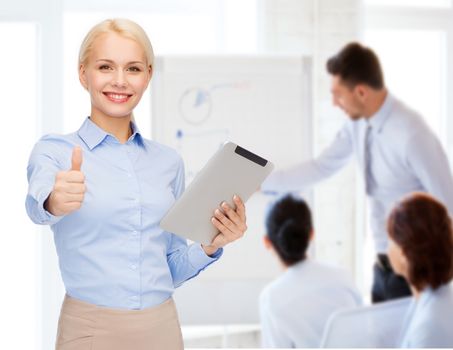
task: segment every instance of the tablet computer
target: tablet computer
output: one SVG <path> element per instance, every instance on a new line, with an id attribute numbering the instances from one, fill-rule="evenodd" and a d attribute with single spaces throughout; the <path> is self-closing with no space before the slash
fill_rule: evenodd
<path id="1" fill-rule="evenodd" d="M 215 153 L 203 168 L 196 176 L 182 195 L 174 204 L 160 222 L 160 226 L 164 230 L 203 244 L 210 244 L 212 240 L 219 232 L 211 221 L 215 211 L 224 200 L 232 207 L 236 208 L 232 199 L 234 194 L 240 196 L 244 203 L 248 200 L 274 168 L 273 164 L 267 160 L 231 142 L 227 142 Z"/>

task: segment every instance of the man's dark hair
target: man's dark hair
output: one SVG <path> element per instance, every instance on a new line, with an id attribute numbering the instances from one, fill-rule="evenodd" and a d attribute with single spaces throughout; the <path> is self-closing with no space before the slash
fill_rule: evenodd
<path id="1" fill-rule="evenodd" d="M 296 198 L 289 194 L 274 204 L 267 216 L 266 223 L 267 235 L 276 251 L 284 263 L 288 266 L 298 263 L 306 258 L 306 251 L 308 247 L 310 239 L 310 234 L 313 228 L 311 214 L 310 210 L 306 202 L 302 199 Z"/>
<path id="2" fill-rule="evenodd" d="M 348 44 L 338 53 L 327 61 L 326 67 L 329 74 L 339 76 L 344 83 L 351 88 L 359 84 L 365 84 L 377 90 L 384 88 L 384 79 L 379 60 L 375 53 L 370 48 L 365 47 L 358 43 L 353 42 Z"/>

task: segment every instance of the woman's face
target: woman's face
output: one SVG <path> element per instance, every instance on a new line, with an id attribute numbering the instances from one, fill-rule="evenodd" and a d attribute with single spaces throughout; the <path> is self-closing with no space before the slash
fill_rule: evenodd
<path id="1" fill-rule="evenodd" d="M 393 240 L 389 236 L 388 256 L 393 269 L 396 274 L 401 276 L 407 279 L 408 273 L 408 265 L 406 257 L 403 252 L 400 246 Z"/>
<path id="2" fill-rule="evenodd" d="M 95 40 L 86 65 L 81 66 L 79 72 L 79 77 L 82 84 L 89 92 L 91 97 L 91 117 L 112 117 L 117 118 L 126 117 L 130 117 L 133 110 L 139 102 L 148 85 L 152 74 L 151 67 L 147 66 L 145 53 L 142 47 L 135 41 L 131 39 L 123 37 L 115 33 L 111 32 L 102 35 Z"/>

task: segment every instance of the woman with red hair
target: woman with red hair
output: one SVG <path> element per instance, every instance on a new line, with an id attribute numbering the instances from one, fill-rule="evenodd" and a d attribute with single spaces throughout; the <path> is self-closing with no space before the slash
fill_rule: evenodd
<path id="1" fill-rule="evenodd" d="M 453 286 L 451 282 L 453 278 L 453 235 L 451 219 L 445 206 L 430 195 L 423 193 L 415 193 L 406 197 L 395 206 L 388 219 L 388 232 L 390 240 L 388 251 L 390 262 L 396 273 L 404 277 L 409 284 L 413 295 L 413 301 L 409 309 L 404 322 L 400 342 L 401 347 L 420 348 L 453 347 Z"/>

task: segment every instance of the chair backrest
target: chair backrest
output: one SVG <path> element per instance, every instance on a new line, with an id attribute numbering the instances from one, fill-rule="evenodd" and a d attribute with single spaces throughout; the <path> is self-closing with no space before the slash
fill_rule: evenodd
<path id="1" fill-rule="evenodd" d="M 321 347 L 332 348 L 382 348 L 397 347 L 397 344 L 404 317 L 411 301 L 411 297 L 400 299 L 368 306 L 345 309 L 334 313 L 329 319 L 326 325 L 321 343 Z"/>

